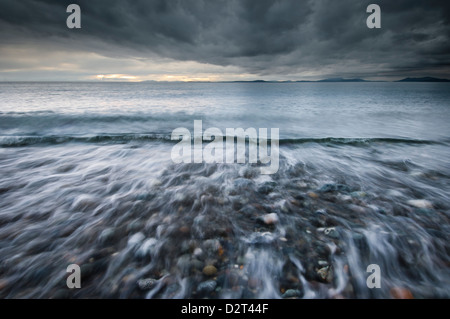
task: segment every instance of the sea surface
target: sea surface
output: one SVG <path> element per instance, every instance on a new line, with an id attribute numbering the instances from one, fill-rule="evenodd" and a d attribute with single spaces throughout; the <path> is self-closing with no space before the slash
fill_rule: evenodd
<path id="1" fill-rule="evenodd" d="M 450 83 L 61 83 L 0 83 L 0 298 L 450 298 Z M 261 163 L 173 163 L 170 153 L 177 142 L 171 140 L 172 131 L 181 126 L 193 133 L 194 120 L 202 120 L 203 130 L 216 126 L 225 133 L 226 128 L 279 128 L 279 170 L 273 175 L 260 174 Z M 69 264 L 78 264 L 81 270 L 81 289 L 69 289 L 66 284 Z M 373 273 L 369 265 L 377 265 L 380 271 Z M 380 283 L 380 288 L 370 288 L 370 283 Z"/>

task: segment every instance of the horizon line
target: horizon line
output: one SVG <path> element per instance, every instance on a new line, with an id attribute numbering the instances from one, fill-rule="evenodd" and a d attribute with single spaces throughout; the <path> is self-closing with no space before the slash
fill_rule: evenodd
<path id="1" fill-rule="evenodd" d="M 265 80 L 261 79 L 251 80 L 234 80 L 212 81 L 197 81 L 193 80 L 179 81 L 155 80 L 128 81 L 116 80 L 39 80 L 0 80 L 0 83 L 59 83 L 63 82 L 70 83 L 362 83 L 385 82 L 389 83 L 400 82 L 414 82 L 418 83 L 435 82 L 450 82 L 450 79 L 442 78 L 438 78 L 427 76 L 422 77 L 407 77 L 396 80 L 366 80 L 362 78 L 328 78 L 317 80 Z"/>

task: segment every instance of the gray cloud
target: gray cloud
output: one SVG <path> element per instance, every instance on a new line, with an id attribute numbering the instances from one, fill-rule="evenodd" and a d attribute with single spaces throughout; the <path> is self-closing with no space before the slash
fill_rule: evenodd
<path id="1" fill-rule="evenodd" d="M 305 1 L 293 0 L 132 0 L 89 1 L 85 0 L 29 0 L 15 1 L 0 0 L 0 40 L 3 46 L 21 45 L 45 48 L 55 51 L 93 52 L 111 58 L 151 59 L 155 57 L 237 67 L 243 72 L 275 78 L 291 74 L 297 76 L 353 76 L 374 77 L 431 74 L 449 77 L 450 71 L 450 3 L 436 0 L 359 1 L 343 0 L 338 1 L 328 0 Z M 74 2 L 80 5 L 82 12 L 82 30 L 68 30 L 65 25 L 67 5 Z M 365 22 L 368 15 L 365 9 L 369 3 L 378 3 L 382 10 L 382 29 L 367 29 Z M 12 56 L 2 56 L 0 69 L 30 65 L 30 60 L 21 63 Z M 39 57 L 35 57 L 35 63 L 39 63 Z"/>

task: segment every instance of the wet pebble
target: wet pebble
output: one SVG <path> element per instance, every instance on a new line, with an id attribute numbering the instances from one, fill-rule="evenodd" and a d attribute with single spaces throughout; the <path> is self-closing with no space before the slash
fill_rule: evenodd
<path id="1" fill-rule="evenodd" d="M 333 275 L 332 268 L 328 266 L 326 267 L 324 267 L 318 270 L 317 273 L 323 281 L 328 282 L 326 283 L 331 283 L 333 279 Z"/>
<path id="2" fill-rule="evenodd" d="M 226 275 L 226 282 L 229 287 L 233 287 L 238 286 L 240 281 L 240 277 L 239 273 L 235 270 L 230 270 Z"/>
<path id="3" fill-rule="evenodd" d="M 250 277 L 248 280 L 248 286 L 250 289 L 254 289 L 258 288 L 261 284 L 261 282 L 258 278 L 254 277 Z"/>
<path id="4" fill-rule="evenodd" d="M 186 200 L 188 196 L 180 192 L 176 192 L 178 193 L 175 193 L 173 197 L 173 201 L 177 202 L 182 203 Z"/>
<path id="5" fill-rule="evenodd" d="M 236 260 L 237 263 L 240 264 L 244 264 L 246 263 L 246 259 L 245 256 L 238 256 Z"/>
<path id="6" fill-rule="evenodd" d="M 321 266 L 328 266 L 328 262 L 324 260 L 318 260 L 318 265 Z"/>
<path id="7" fill-rule="evenodd" d="M 259 174 L 259 170 L 255 169 L 257 168 L 248 167 L 244 167 L 239 171 L 239 175 L 243 177 L 248 179 L 257 177 Z"/>
<path id="8" fill-rule="evenodd" d="M 264 215 L 259 218 L 258 220 L 263 223 L 267 225 L 274 225 L 278 223 L 279 222 L 279 218 L 277 214 L 275 213 L 271 213 Z"/>
<path id="9" fill-rule="evenodd" d="M 89 263 L 81 265 L 80 270 L 81 277 L 82 279 L 86 279 L 90 277 L 93 273 L 94 271 L 94 267 L 93 263 Z"/>
<path id="10" fill-rule="evenodd" d="M 155 199 L 156 194 L 152 193 L 146 193 L 144 194 L 140 194 L 136 196 L 136 200 L 149 201 L 151 201 L 154 197 Z"/>
<path id="11" fill-rule="evenodd" d="M 211 265 L 208 265 L 204 267 L 202 272 L 203 272 L 204 275 L 209 276 L 214 276 L 217 272 L 217 268 L 215 266 Z"/>
<path id="12" fill-rule="evenodd" d="M 388 190 L 387 195 L 393 197 L 402 197 L 404 196 L 401 192 L 397 190 L 391 189 L 392 190 Z"/>
<path id="13" fill-rule="evenodd" d="M 270 200 L 273 201 L 277 200 L 282 198 L 282 195 L 280 193 L 276 192 L 271 192 L 271 193 L 267 195 Z"/>
<path id="14" fill-rule="evenodd" d="M 359 233 L 352 233 L 352 238 L 354 242 L 359 249 L 364 249 L 368 248 L 367 245 L 367 243 L 365 239 L 364 235 L 363 235 Z"/>
<path id="15" fill-rule="evenodd" d="M 287 213 L 288 213 L 290 208 L 289 209 L 289 205 L 287 201 L 283 199 L 284 200 L 280 201 L 279 206 L 282 212 Z"/>
<path id="16" fill-rule="evenodd" d="M 199 247 L 198 247 L 194 249 L 193 254 L 196 257 L 201 257 L 203 254 L 203 250 Z"/>
<path id="17" fill-rule="evenodd" d="M 71 235 L 76 229 L 76 226 L 72 225 L 68 225 L 60 230 L 59 235 L 61 237 L 67 237 Z"/>
<path id="18" fill-rule="evenodd" d="M 203 246 L 204 250 L 207 254 L 217 254 L 221 247 L 220 241 L 216 239 L 208 239 L 203 242 Z"/>
<path id="19" fill-rule="evenodd" d="M 139 230 L 144 227 L 144 223 L 140 220 L 136 220 L 131 222 L 127 225 L 127 230 L 126 228 L 127 233 L 133 232 L 137 232 Z"/>
<path id="20" fill-rule="evenodd" d="M 72 205 L 72 208 L 77 211 L 84 211 L 93 210 L 98 204 L 97 199 L 89 195 L 79 195 L 74 201 Z"/>
<path id="21" fill-rule="evenodd" d="M 54 299 L 69 299 L 70 297 L 70 293 L 68 289 L 60 289 L 56 291 L 51 298 Z"/>
<path id="22" fill-rule="evenodd" d="M 151 254 L 152 250 L 158 242 L 157 239 L 153 238 L 148 238 L 150 239 L 146 239 L 139 248 L 136 253 L 137 257 L 143 258 L 142 257 L 148 256 Z"/>
<path id="23" fill-rule="evenodd" d="M 296 289 L 288 289 L 282 294 L 281 298 L 297 298 L 302 296 L 302 294 L 300 290 Z"/>
<path id="24" fill-rule="evenodd" d="M 239 210 L 239 214 L 240 213 L 247 217 L 251 217 L 250 218 L 256 215 L 257 215 L 258 211 L 256 208 L 250 205 L 247 205 L 243 207 Z"/>
<path id="25" fill-rule="evenodd" d="M 170 285 L 169 285 L 164 293 L 165 298 L 173 298 L 179 291 L 181 287 L 180 286 L 178 283 L 174 283 Z"/>
<path id="26" fill-rule="evenodd" d="M 241 191 L 242 190 L 251 189 L 253 186 L 254 182 L 248 179 L 243 178 L 239 178 L 235 180 L 233 184 L 235 187 L 234 191 L 237 192 Z"/>
<path id="27" fill-rule="evenodd" d="M 321 209 L 315 212 L 313 217 L 311 219 L 312 224 L 316 226 L 322 227 L 327 225 L 327 217 L 328 215 L 326 211 L 327 210 Z"/>
<path id="28" fill-rule="evenodd" d="M 353 297 L 354 295 L 354 290 L 353 285 L 349 282 L 348 282 L 345 287 L 343 291 L 343 292 L 346 296 Z"/>
<path id="29" fill-rule="evenodd" d="M 367 194 L 365 192 L 361 191 L 354 191 L 356 192 L 351 192 L 350 195 L 351 197 L 358 198 L 366 197 Z"/>
<path id="30" fill-rule="evenodd" d="M 177 265 L 177 268 L 185 275 L 187 275 L 189 273 L 191 266 L 191 261 L 190 256 L 189 254 L 185 254 L 180 257 L 179 258 L 176 265 Z"/>
<path id="31" fill-rule="evenodd" d="M 348 195 L 344 195 L 340 194 L 342 195 L 338 195 L 337 199 L 338 197 L 338 201 L 339 200 L 343 202 L 352 202 L 352 196 Z"/>
<path id="32" fill-rule="evenodd" d="M 323 193 L 334 192 L 350 192 L 350 188 L 348 186 L 341 184 L 335 184 L 329 183 L 331 184 L 326 184 L 322 186 L 318 189 L 318 191 Z"/>
<path id="33" fill-rule="evenodd" d="M 115 229 L 113 228 L 105 228 L 101 233 L 99 237 L 99 240 L 101 244 L 107 244 L 111 243 L 114 239 L 115 235 Z"/>
<path id="34" fill-rule="evenodd" d="M 190 266 L 191 270 L 195 270 L 202 271 L 202 270 L 204 267 L 204 263 L 199 260 L 195 258 L 190 261 Z"/>
<path id="35" fill-rule="evenodd" d="M 319 195 L 317 193 L 313 192 L 308 192 L 307 194 L 310 198 L 314 199 L 318 199 L 319 197 Z"/>
<path id="36" fill-rule="evenodd" d="M 338 232 L 335 227 L 331 227 L 329 228 L 325 228 L 323 232 L 324 232 L 324 234 L 331 238 L 335 239 L 339 239 L 340 237 Z"/>
<path id="37" fill-rule="evenodd" d="M 415 207 L 418 208 L 430 209 L 434 207 L 433 206 L 431 202 L 427 200 L 423 199 L 419 200 L 411 200 L 407 201 L 407 204 Z"/>
<path id="38" fill-rule="evenodd" d="M 261 233 L 259 232 L 255 232 L 257 233 L 253 233 L 248 237 L 247 241 L 253 244 L 259 245 L 263 245 L 272 243 L 276 238 L 271 232 L 265 232 Z"/>
<path id="39" fill-rule="evenodd" d="M 148 290 L 155 286 L 157 282 L 157 280 L 152 278 L 146 278 L 142 279 L 139 279 L 137 282 L 137 286 L 138 284 L 139 289 L 144 290 Z"/>
<path id="40" fill-rule="evenodd" d="M 258 187 L 257 191 L 262 194 L 266 195 L 272 192 L 275 188 L 276 187 L 276 183 L 274 182 L 264 182 L 263 184 Z"/>
<path id="41" fill-rule="evenodd" d="M 392 298 L 397 299 L 414 299 L 414 297 L 410 290 L 400 287 L 394 287 L 390 289 L 390 294 Z"/>
<path id="42" fill-rule="evenodd" d="M 359 214 L 364 214 L 368 212 L 368 210 L 364 207 L 363 207 L 357 205 L 352 204 L 348 205 L 348 208 L 354 212 L 355 212 Z"/>
<path id="43" fill-rule="evenodd" d="M 139 232 L 131 236 L 128 241 L 128 246 L 131 247 L 135 247 L 141 243 L 144 240 L 145 236 L 143 233 Z"/>
<path id="44" fill-rule="evenodd" d="M 2 290 L 9 285 L 9 281 L 5 279 L 0 279 L 0 291 Z"/>
<path id="45" fill-rule="evenodd" d="M 188 226 L 184 225 L 183 227 L 182 225 L 179 229 L 179 232 L 182 234 L 187 235 L 185 234 L 189 234 L 190 230 L 190 228 Z"/>
<path id="46" fill-rule="evenodd" d="M 201 282 L 197 287 L 197 292 L 201 294 L 207 294 L 212 292 L 216 289 L 217 285 L 217 282 L 213 280 L 206 280 L 208 281 Z"/>

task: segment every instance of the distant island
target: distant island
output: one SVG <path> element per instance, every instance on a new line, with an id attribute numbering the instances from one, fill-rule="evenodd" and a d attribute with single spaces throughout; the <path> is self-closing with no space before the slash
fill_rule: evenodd
<path id="1" fill-rule="evenodd" d="M 302 80 L 294 81 L 290 80 L 282 81 L 273 81 L 259 80 L 247 81 L 243 80 L 237 81 L 221 81 L 224 83 L 302 83 L 323 82 L 381 82 L 379 81 L 370 81 L 362 79 L 356 78 L 347 79 L 343 78 L 331 78 L 327 79 L 324 79 L 315 81 L 313 80 Z"/>
<path id="2" fill-rule="evenodd" d="M 409 77 L 399 80 L 393 81 L 387 81 L 377 80 L 375 81 L 371 80 L 367 80 L 359 78 L 339 78 L 330 78 L 318 80 L 283 80 L 279 81 L 275 80 L 247 80 L 225 81 L 157 81 L 151 80 L 143 81 L 141 82 L 162 83 L 220 83 L 337 83 L 342 82 L 347 83 L 352 82 L 357 83 L 361 83 L 368 82 L 366 83 L 375 82 L 450 82 L 450 79 L 445 79 L 430 77 L 419 77 L 415 78 Z"/>
<path id="3" fill-rule="evenodd" d="M 329 79 L 325 79 L 317 81 L 315 82 L 372 82 L 363 79 L 357 78 L 346 79 L 342 78 L 331 78 Z"/>
<path id="4" fill-rule="evenodd" d="M 223 81 L 223 83 L 325 83 L 348 82 L 390 82 L 388 81 L 376 81 L 366 80 L 359 78 L 348 78 L 350 79 L 342 78 L 326 78 L 328 79 L 316 80 L 317 81 L 311 80 L 302 80 L 294 81 L 290 80 L 286 81 L 273 81 L 259 80 L 247 81 L 243 80 L 239 81 Z M 450 80 L 431 77 L 427 77 L 413 78 L 408 77 L 403 79 L 391 82 L 450 82 Z"/>
<path id="5" fill-rule="evenodd" d="M 395 82 L 450 82 L 450 80 L 431 77 L 427 77 L 413 78 L 407 77 L 409 78 L 406 78 Z"/>

